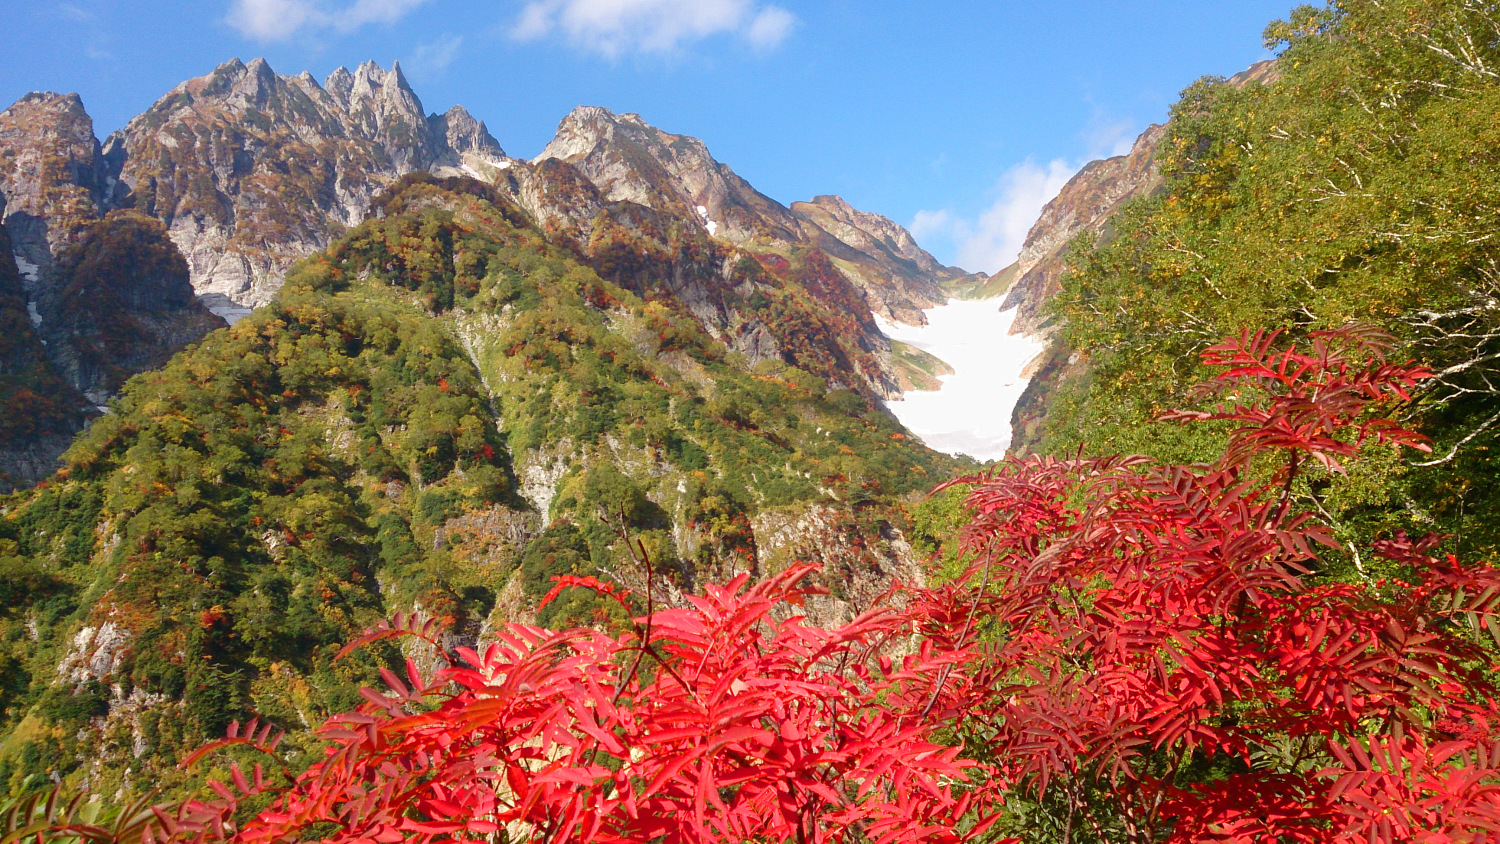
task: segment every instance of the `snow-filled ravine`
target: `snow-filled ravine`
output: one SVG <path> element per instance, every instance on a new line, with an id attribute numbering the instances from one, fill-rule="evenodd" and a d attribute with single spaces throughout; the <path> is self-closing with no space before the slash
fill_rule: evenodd
<path id="1" fill-rule="evenodd" d="M 880 323 L 881 330 L 891 338 L 926 351 L 947 363 L 956 373 L 942 378 L 942 387 L 936 391 L 908 391 L 902 400 L 888 402 L 888 406 L 901 422 L 931 448 L 953 454 L 963 453 L 982 460 L 1002 458 L 1011 440 L 1011 414 L 1029 380 L 1022 375 L 1045 344 L 1038 338 L 1010 333 L 1016 310 L 1000 312 L 997 299 L 974 301 L 950 300 L 946 305 L 926 310 L 927 326 Z"/>

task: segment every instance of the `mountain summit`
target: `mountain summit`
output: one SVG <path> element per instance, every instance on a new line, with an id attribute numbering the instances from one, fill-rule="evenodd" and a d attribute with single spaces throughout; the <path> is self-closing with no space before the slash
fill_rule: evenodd
<path id="1" fill-rule="evenodd" d="M 380 210 L 377 199 L 416 174 L 477 180 L 501 202 L 613 283 L 691 314 L 710 336 L 755 362 L 780 360 L 873 399 L 893 398 L 911 379 L 909 355 L 895 355 L 874 317 L 921 323 L 923 310 L 947 299 L 940 285 L 966 273 L 940 264 L 894 222 L 827 195 L 788 207 L 763 194 L 712 155 L 702 140 L 657 129 L 638 115 L 580 106 L 564 118 L 552 143 L 532 162 L 511 158 L 483 123 L 459 105 L 430 115 L 396 63 L 388 70 L 373 62 L 333 71 L 321 84 L 308 73 L 280 75 L 263 59 L 233 60 L 177 86 L 101 144 L 77 95 L 30 94 L 0 115 L 0 191 L 23 295 L 17 299 L 37 335 L 17 348 L 44 345 L 52 362 L 87 400 L 67 398 L 71 421 L 57 430 L 72 434 L 91 405 L 102 406 L 131 373 L 155 366 L 217 324 L 202 309 L 235 318 L 274 299 L 295 262 L 321 250 Z M 78 299 L 106 288 L 67 275 L 84 267 L 122 302 L 144 302 L 138 291 L 154 291 L 151 305 L 125 320 L 146 349 L 137 351 L 101 306 Z M 142 260 L 150 267 L 108 271 L 98 254 Z M 30 457 L 21 481 L 35 481 L 45 474 Z M 72 255 L 67 272 L 52 270 L 74 246 L 90 253 Z"/>
<path id="2" fill-rule="evenodd" d="M 135 207 L 162 220 L 189 262 L 195 290 L 213 306 L 255 306 L 270 300 L 292 262 L 327 245 L 333 237 L 364 219 L 372 197 L 406 173 L 443 166 L 460 168 L 470 156 L 484 163 L 504 160 L 505 154 L 483 126 L 461 110 L 429 118 L 397 64 L 388 71 L 369 61 L 352 72 L 340 67 L 321 86 L 308 74 L 278 76 L 262 58 L 246 64 L 232 59 L 207 75 L 182 83 L 110 139 L 106 148 L 123 156 L 121 180 L 134 194 Z"/>
<path id="3" fill-rule="evenodd" d="M 859 288 L 871 310 L 888 318 L 922 323 L 921 310 L 946 301 L 940 283 L 968 275 L 957 268 L 944 267 L 918 246 L 907 231 L 885 217 L 856 210 L 837 197 L 819 197 L 810 203 L 795 203 L 789 208 L 761 193 L 727 166 L 714 159 L 703 140 L 664 132 L 632 113 L 618 115 L 605 108 L 582 106 L 570 113 L 560 125 L 555 138 L 532 163 L 554 160 L 571 164 L 597 188 L 605 202 L 631 202 L 696 222 L 712 236 L 738 246 L 783 250 L 795 245 L 815 246 L 831 254 L 841 272 Z"/>

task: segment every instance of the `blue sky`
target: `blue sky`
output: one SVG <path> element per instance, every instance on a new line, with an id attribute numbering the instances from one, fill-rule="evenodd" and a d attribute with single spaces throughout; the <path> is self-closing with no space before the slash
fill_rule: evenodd
<path id="1" fill-rule="evenodd" d="M 1118 152 L 1149 123 L 1161 121 L 1180 90 L 1204 74 L 1229 75 L 1268 55 L 1260 43 L 1265 24 L 1288 13 L 1294 0 L 1179 0 L 921 3 L 874 0 L 406 0 L 0 0 L 6 32 L 0 58 L 0 100 L 9 103 L 31 89 L 80 92 L 101 136 L 122 125 L 183 79 L 204 74 L 229 57 L 263 56 L 283 75 L 309 70 L 320 78 L 339 65 L 399 60 L 430 112 L 461 103 L 485 122 L 511 155 L 530 158 L 541 150 L 566 112 L 580 103 L 638 112 L 656 126 L 705 139 L 713 153 L 765 193 L 785 203 L 829 192 L 910 226 L 937 257 L 976 270 L 997 271 L 1014 252 L 1039 207 L 1076 168 L 1091 158 Z"/>

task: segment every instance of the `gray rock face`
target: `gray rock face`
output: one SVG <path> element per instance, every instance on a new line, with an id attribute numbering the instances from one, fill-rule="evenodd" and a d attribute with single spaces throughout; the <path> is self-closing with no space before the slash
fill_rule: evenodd
<path id="1" fill-rule="evenodd" d="M 11 235 L 16 260 L 28 290 L 34 294 L 56 251 L 71 240 L 78 230 L 118 200 L 117 170 L 112 169 L 95 137 L 92 122 L 77 94 L 29 93 L 0 114 L 0 192 L 6 199 L 3 220 Z"/>
<path id="2" fill-rule="evenodd" d="M 827 196 L 789 208 L 760 193 L 728 167 L 714 159 L 702 140 L 659 130 L 635 114 L 618 115 L 599 107 L 578 107 L 563 120 L 554 139 L 532 163 L 535 168 L 549 161 L 568 163 L 597 188 L 602 202 L 630 202 L 697 223 L 712 237 L 737 246 L 778 250 L 801 245 L 818 246 L 840 261 L 839 269 L 863 294 L 872 311 L 896 320 L 923 323 L 921 309 L 946 301 L 939 283 L 967 275 L 961 270 L 944 267 L 916 244 L 910 233 L 887 218 L 854 209 L 840 198 Z M 522 203 L 541 219 L 549 219 L 550 208 L 528 203 L 523 187 Z"/>
<path id="3" fill-rule="evenodd" d="M 429 117 L 397 64 L 387 71 L 372 62 L 335 70 L 321 86 L 308 74 L 278 76 L 262 58 L 245 64 L 233 59 L 206 76 L 182 83 L 110 140 L 105 154 L 116 152 L 123 160 L 121 179 L 135 194 L 135 207 L 163 221 L 188 261 L 194 290 L 220 310 L 257 306 L 271 299 L 293 261 L 327 246 L 332 239 L 364 219 L 372 197 L 404 174 L 425 170 L 465 172 L 485 179 L 510 162 L 486 128 L 460 108 Z"/>
<path id="4" fill-rule="evenodd" d="M 483 124 L 461 107 L 428 116 L 397 64 L 386 70 L 372 62 L 334 72 L 320 85 L 309 73 L 281 77 L 262 59 L 226 62 L 205 76 L 185 81 L 100 146 L 88 117 L 74 95 L 29 95 L 0 117 L 0 190 L 12 196 L 11 225 L 23 274 L 40 279 L 55 254 L 85 223 L 114 208 L 131 207 L 160 219 L 187 260 L 195 292 L 221 314 L 265 303 L 274 295 L 290 265 L 363 220 L 374 195 L 408 172 L 475 177 L 506 189 L 539 221 L 587 245 L 597 211 L 610 203 L 631 202 L 696 226 L 718 241 L 779 252 L 800 245 L 818 246 L 831 254 L 877 314 L 920 323 L 920 309 L 944 300 L 938 284 L 963 272 L 941 266 L 892 220 L 853 209 L 835 196 L 788 208 L 762 194 L 711 155 L 702 140 L 657 130 L 637 115 L 581 106 L 563 120 L 556 137 L 533 163 L 512 160 Z"/>
<path id="5" fill-rule="evenodd" d="M 1101 232 L 1117 209 L 1128 200 L 1154 191 L 1162 182 L 1155 160 L 1156 147 L 1166 130 L 1164 125 L 1152 125 L 1138 138 L 1129 154 L 1089 163 L 1065 185 L 1057 197 L 1047 204 L 1029 232 L 1017 261 L 1016 278 L 1001 309 L 1019 308 L 1012 332 L 1035 333 L 1044 327 L 1043 307 L 1056 292 L 1066 267 L 1063 254 L 1068 243 L 1081 232 Z"/>
<path id="6" fill-rule="evenodd" d="M 55 257 L 51 275 L 53 283 L 36 304 L 40 332 L 55 371 L 96 406 L 105 404 L 131 375 L 162 366 L 180 349 L 226 323 L 195 297 L 183 256 L 173 247 L 161 222 L 131 211 L 116 211 L 89 226 Z"/>
<path id="7" fill-rule="evenodd" d="M 554 139 L 532 163 L 555 159 L 573 165 L 597 187 L 607 202 L 628 201 L 658 210 L 698 219 L 711 235 L 738 244 L 758 237 L 782 246 L 801 240 L 798 220 L 788 209 L 753 188 L 730 169 L 714 160 L 701 139 L 667 133 L 648 124 L 637 114 L 616 115 L 603 107 L 578 107 L 563 120 Z"/>
<path id="8" fill-rule="evenodd" d="M 114 210 L 129 208 L 159 220 L 184 259 L 195 295 L 216 313 L 234 318 L 273 298 L 290 266 L 364 220 L 376 195 L 410 172 L 477 178 L 510 195 L 545 231 L 597 261 L 612 279 L 639 290 L 656 284 L 686 306 L 710 333 L 757 361 L 787 355 L 798 343 L 744 306 L 763 292 L 734 274 L 746 252 L 781 265 L 801 251 L 821 251 L 854 293 L 832 292 L 826 278 L 813 284 L 832 322 L 815 317 L 834 361 L 885 348 L 871 315 L 922 323 L 921 309 L 945 300 L 940 284 L 964 274 L 936 263 L 900 226 L 881 216 L 858 211 L 835 196 L 787 207 L 762 194 L 711 155 L 703 141 L 654 128 L 637 115 L 581 106 L 563 120 L 555 139 L 533 163 L 510 158 L 484 124 L 460 107 L 429 116 L 397 65 L 386 70 L 372 62 L 333 71 L 321 85 L 309 74 L 278 76 L 264 59 L 226 62 L 205 76 L 183 82 L 100 146 L 77 97 L 33 94 L 0 117 L 1 179 L 20 199 L 12 207 L 21 268 L 34 283 L 28 304 L 55 331 L 63 330 L 57 296 L 40 289 L 52 263 L 87 225 Z M 89 366 L 61 360 L 66 376 L 91 394 L 103 395 Z M 875 367 L 851 364 L 880 396 L 893 390 Z M 152 338 L 177 335 L 140 324 Z"/>
<path id="9" fill-rule="evenodd" d="M 454 106 L 442 115 L 432 115 L 427 119 L 433 136 L 444 140 L 448 151 L 459 156 L 469 153 L 476 153 L 504 161 L 508 157 L 495 138 L 491 135 L 483 122 L 476 119 L 461 106 Z"/>
<path id="10" fill-rule="evenodd" d="M 943 266 L 917 244 L 910 232 L 885 216 L 856 209 L 839 196 L 824 195 L 816 197 L 810 202 L 793 203 L 791 210 L 803 219 L 812 221 L 847 245 L 863 252 L 877 254 L 908 266 L 913 271 L 936 277 L 955 277 L 964 273 L 953 268 Z"/>
<path id="11" fill-rule="evenodd" d="M 0 223 L 0 495 L 19 487 L 33 485 L 57 470 L 59 457 L 86 419 L 86 400 L 57 374 L 48 358 L 49 350 L 38 333 L 39 316 L 28 296 L 13 254 L 6 226 Z M 0 218 L 5 210 L 4 196 L 0 196 Z"/>
<path id="12" fill-rule="evenodd" d="M 941 304 L 948 299 L 940 284 L 966 277 L 968 273 L 957 268 L 944 266 L 919 246 L 907 230 L 885 216 L 855 209 L 840 197 L 824 195 L 809 202 L 795 202 L 790 209 L 801 219 L 804 236 L 846 263 L 840 268 L 864 292 L 872 310 L 889 320 L 917 324 L 925 324 L 921 309 Z"/>

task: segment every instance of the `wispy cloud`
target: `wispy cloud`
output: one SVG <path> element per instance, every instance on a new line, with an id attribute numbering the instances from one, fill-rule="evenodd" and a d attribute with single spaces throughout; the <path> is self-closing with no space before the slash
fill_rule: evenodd
<path id="1" fill-rule="evenodd" d="M 83 42 L 85 55 L 94 60 L 105 60 L 113 58 L 113 54 L 109 47 L 112 33 L 104 24 L 97 9 L 98 4 L 97 0 L 83 0 L 79 3 L 65 2 L 46 7 L 46 12 L 65 24 L 75 27 L 74 33 L 67 38 L 74 43 Z"/>
<path id="2" fill-rule="evenodd" d="M 456 58 L 464 40 L 463 36 L 449 35 L 427 42 L 423 42 L 416 47 L 411 60 L 412 74 L 417 77 L 435 74 L 449 67 Z"/>
<path id="3" fill-rule="evenodd" d="M 669 53 L 706 38 L 727 34 L 741 38 L 755 50 L 770 50 L 781 44 L 795 28 L 798 19 L 790 12 L 776 5 L 761 5 L 751 0 L 533 0 L 526 5 L 510 31 L 517 41 L 535 40 L 559 35 L 578 48 L 612 58 L 631 53 Z"/>
<path id="4" fill-rule="evenodd" d="M 389 24 L 397 21 L 428 0 L 355 0 L 351 3 L 333 3 L 322 0 L 234 0 L 227 20 L 230 25 L 247 37 L 266 42 L 285 40 L 299 34 L 321 31 L 349 32 L 370 24 Z"/>
<path id="5" fill-rule="evenodd" d="M 1043 209 L 1084 165 L 1093 159 L 1122 155 L 1130 150 L 1136 133 L 1129 122 L 1096 122 L 1082 136 L 1090 151 L 1080 160 L 1054 159 L 1043 164 L 1029 159 L 1009 168 L 991 189 L 992 203 L 975 218 L 967 218 L 950 210 L 918 211 L 909 227 L 914 237 L 920 241 L 949 246 L 956 265 L 972 271 L 995 273 L 1013 263 L 1021 251 L 1027 235 Z"/>
<path id="6" fill-rule="evenodd" d="M 72 21 L 82 23 L 92 23 L 98 20 L 97 14 L 72 3 L 59 3 L 54 8 L 55 12 L 60 16 Z"/>
<path id="7" fill-rule="evenodd" d="M 1013 262 L 1024 244 L 1025 238 L 1046 203 L 1052 199 L 1078 170 L 1079 165 L 1060 159 L 1041 165 L 1029 160 L 1010 168 L 1000 179 L 994 190 L 996 197 L 992 204 L 974 219 L 966 219 L 950 211 L 919 211 L 909 228 L 918 240 L 941 239 L 954 244 L 956 265 L 969 270 L 995 273 Z"/>
<path id="8" fill-rule="evenodd" d="M 768 51 L 782 43 L 795 27 L 797 20 L 793 14 L 786 10 L 775 6 L 770 6 L 762 9 L 757 13 L 745 32 L 745 38 L 754 48 Z"/>

